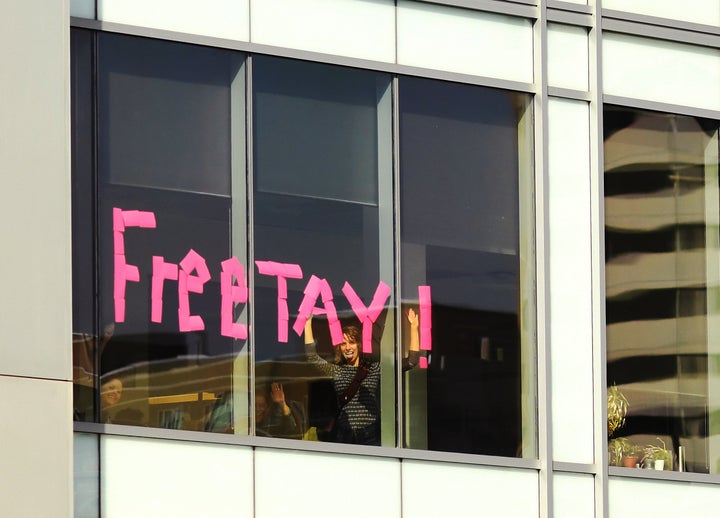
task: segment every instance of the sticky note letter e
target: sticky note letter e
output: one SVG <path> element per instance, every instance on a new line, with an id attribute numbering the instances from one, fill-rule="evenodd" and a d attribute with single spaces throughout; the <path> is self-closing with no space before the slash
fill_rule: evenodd
<path id="1" fill-rule="evenodd" d="M 243 304 L 247 302 L 248 292 L 245 279 L 243 266 L 235 256 L 222 262 L 221 281 L 221 335 L 242 340 L 247 339 L 247 327 L 243 324 L 235 322 L 233 317 L 235 304 L 238 303 Z M 238 284 L 234 286 L 233 277 L 235 278 Z"/>

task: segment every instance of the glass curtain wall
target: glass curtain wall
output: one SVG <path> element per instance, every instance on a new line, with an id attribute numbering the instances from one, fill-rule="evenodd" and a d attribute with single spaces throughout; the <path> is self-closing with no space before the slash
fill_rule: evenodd
<path id="1" fill-rule="evenodd" d="M 711 473 L 720 472 L 718 414 L 720 399 L 718 368 L 720 262 L 719 255 L 718 122 L 700 118 L 611 106 L 604 109 L 607 327 L 607 364 L 610 460 L 613 465 Z"/>
<path id="2" fill-rule="evenodd" d="M 73 175 L 75 416 L 77 420 L 304 440 L 523 457 L 536 457 L 532 140 L 530 95 L 337 66 L 239 52 L 108 33 L 73 30 Z"/>

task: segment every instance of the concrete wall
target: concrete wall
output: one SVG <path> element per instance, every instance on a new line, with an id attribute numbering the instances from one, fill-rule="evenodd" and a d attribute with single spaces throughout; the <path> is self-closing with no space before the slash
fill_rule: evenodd
<path id="1" fill-rule="evenodd" d="M 48 516 L 72 516 L 72 446 L 70 220 L 69 83 L 69 9 L 67 0 L 4 1 L 0 21 L 0 213 L 0 411 L 0 515 L 7 517 Z"/>

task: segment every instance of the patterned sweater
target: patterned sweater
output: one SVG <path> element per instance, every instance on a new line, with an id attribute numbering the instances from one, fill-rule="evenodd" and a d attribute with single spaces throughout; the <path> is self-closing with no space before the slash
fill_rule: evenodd
<path id="1" fill-rule="evenodd" d="M 378 399 L 380 382 L 380 362 L 369 362 L 367 375 L 361 383 L 359 389 L 353 397 L 342 409 L 339 413 L 335 425 L 335 442 L 371 445 L 380 445 L 380 411 Z M 316 343 L 306 344 L 307 359 L 326 375 L 332 377 L 335 393 L 338 400 L 352 382 L 359 368 L 347 365 L 339 365 L 327 362 L 317 354 Z M 403 360 L 403 369 L 407 370 L 413 367 L 418 363 L 419 353 L 411 350 L 409 357 Z"/>

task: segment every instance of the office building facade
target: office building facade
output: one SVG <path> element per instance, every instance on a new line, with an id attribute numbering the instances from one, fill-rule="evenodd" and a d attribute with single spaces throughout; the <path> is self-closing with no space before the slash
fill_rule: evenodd
<path id="1" fill-rule="evenodd" d="M 718 354 L 720 298 L 720 3 L 716 0 L 671 1 L 611 0 L 216 0 L 208 1 L 64 0 L 4 5 L 2 107 L 4 293 L 0 309 L 0 383 L 4 413 L 0 507 L 6 516 L 433 516 L 604 517 L 706 515 L 720 502 L 720 394 Z"/>

